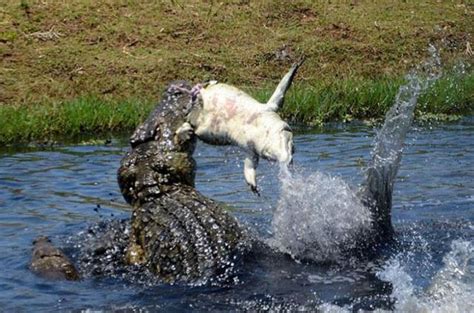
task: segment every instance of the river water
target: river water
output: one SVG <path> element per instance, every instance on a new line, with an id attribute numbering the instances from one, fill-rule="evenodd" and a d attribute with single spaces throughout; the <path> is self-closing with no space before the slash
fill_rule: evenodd
<path id="1" fill-rule="evenodd" d="M 468 117 L 456 123 L 417 126 L 409 133 L 393 196 L 393 219 L 396 232 L 396 242 L 384 250 L 379 257 L 371 260 L 355 260 L 346 264 L 326 262 L 303 262 L 270 249 L 248 255 L 233 284 L 225 286 L 194 286 L 145 283 L 117 277 L 88 277 L 78 282 L 51 282 L 35 276 L 28 271 L 32 240 L 39 234 L 48 235 L 54 243 L 72 253 L 70 242 L 82 235 L 87 227 L 101 222 L 129 218 L 130 210 L 119 193 L 115 175 L 119 161 L 128 148 L 126 139 L 114 139 L 110 145 L 66 145 L 47 149 L 21 148 L 0 151 L 0 291 L 0 308 L 4 311 L 102 311 L 142 312 L 162 310 L 168 312 L 192 311 L 297 310 L 340 312 L 364 310 L 467 312 L 474 309 L 474 118 Z M 257 168 L 262 197 L 256 197 L 247 189 L 243 177 L 243 154 L 236 148 L 210 146 L 199 143 L 195 155 L 198 166 L 196 186 L 205 195 L 229 205 L 229 211 L 267 243 L 275 237 L 273 217 L 281 196 L 281 186 L 278 167 L 265 161 Z M 360 124 L 336 124 L 319 131 L 310 129 L 300 130 L 295 137 L 295 169 L 302 175 L 311 175 L 308 184 L 318 177 L 355 187 L 362 182 L 364 167 L 368 162 L 375 132 L 374 128 Z M 305 220 L 317 222 L 320 216 L 306 212 Z M 314 195 L 308 194 L 306 200 L 311 201 Z"/>

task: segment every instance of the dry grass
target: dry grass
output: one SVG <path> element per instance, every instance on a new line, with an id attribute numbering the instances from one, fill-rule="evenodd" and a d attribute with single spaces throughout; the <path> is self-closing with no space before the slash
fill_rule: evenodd
<path id="1" fill-rule="evenodd" d="M 331 82 L 342 78 L 361 79 L 376 79 L 382 76 L 399 76 L 423 58 L 428 42 L 437 42 L 443 49 L 443 56 L 448 63 L 454 59 L 471 57 L 464 52 L 473 30 L 474 6 L 468 1 L 311 1 L 307 0 L 289 1 L 128 1 L 53 1 L 7 0 L 0 9 L 1 23 L 0 45 L 1 65 L 1 89 L 0 102 L 11 105 L 53 102 L 87 95 L 118 99 L 156 96 L 164 83 L 172 79 L 202 80 L 212 78 L 243 86 L 260 86 L 278 79 L 295 57 L 305 53 L 307 61 L 298 79 L 310 84 L 319 81 Z"/>

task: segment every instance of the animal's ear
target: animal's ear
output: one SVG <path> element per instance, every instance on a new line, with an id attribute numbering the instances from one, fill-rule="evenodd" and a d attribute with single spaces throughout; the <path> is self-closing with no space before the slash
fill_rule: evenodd
<path id="1" fill-rule="evenodd" d="M 267 103 L 268 110 L 276 111 L 281 108 L 283 104 L 285 95 L 290 86 L 297 71 L 299 67 L 304 63 L 305 57 L 301 57 L 297 62 L 293 64 L 291 68 L 288 72 L 282 79 L 278 85 L 276 89 Z"/>

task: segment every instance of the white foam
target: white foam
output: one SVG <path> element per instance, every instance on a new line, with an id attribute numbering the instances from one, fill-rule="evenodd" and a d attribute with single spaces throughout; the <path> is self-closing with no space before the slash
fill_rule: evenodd
<path id="1" fill-rule="evenodd" d="M 270 243 L 279 250 L 289 254 L 297 259 L 309 259 L 319 261 L 333 261 L 339 259 L 342 248 L 346 249 L 356 244 L 355 237 L 359 235 L 361 231 L 369 229 L 371 223 L 370 212 L 361 202 L 355 193 L 345 181 L 338 177 L 332 176 L 319 172 L 309 174 L 301 173 L 290 173 L 285 169 L 281 169 L 280 178 L 282 184 L 280 198 L 272 220 L 273 237 Z"/>
<path id="2" fill-rule="evenodd" d="M 444 265 L 433 278 L 429 287 L 425 290 L 420 290 L 413 286 L 412 279 L 402 266 L 400 260 L 402 256 L 398 256 L 390 260 L 384 268 L 377 276 L 381 279 L 390 282 L 393 286 L 393 292 L 392 296 L 395 301 L 395 312 L 437 312 L 442 313 L 447 312 L 451 313 L 462 312 L 474 312 L 474 243 L 462 240 L 454 240 L 451 245 L 451 250 L 443 259 Z"/>

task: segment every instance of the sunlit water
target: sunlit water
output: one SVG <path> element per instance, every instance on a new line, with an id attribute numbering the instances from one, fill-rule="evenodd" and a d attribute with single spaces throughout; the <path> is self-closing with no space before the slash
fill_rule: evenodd
<path id="1" fill-rule="evenodd" d="M 240 270 L 235 285 L 223 287 L 215 286 L 190 287 L 185 285 L 142 284 L 126 279 L 102 277 L 87 278 L 79 282 L 50 282 L 37 277 L 28 271 L 27 265 L 30 257 L 31 240 L 39 234 L 45 234 L 69 253 L 75 252 L 68 244 L 71 238 L 80 236 L 88 226 L 107 220 L 129 218 L 130 211 L 119 192 L 115 176 L 119 161 L 127 148 L 125 140 L 114 140 L 111 146 L 65 146 L 47 150 L 13 150 L 0 152 L 0 246 L 0 307 L 5 311 L 43 311 L 101 309 L 108 310 L 153 311 L 159 309 L 170 311 L 289 310 L 318 308 L 327 311 L 346 311 L 377 308 L 381 310 L 414 311 L 466 312 L 473 310 L 474 258 L 474 118 L 470 117 L 454 124 L 418 126 L 409 133 L 399 173 L 395 184 L 393 218 L 397 233 L 396 242 L 375 259 L 368 261 L 361 260 L 342 265 L 327 263 L 305 263 L 268 249 L 258 249 L 248 256 Z M 263 161 L 258 170 L 262 195 L 259 199 L 248 191 L 243 178 L 242 155 L 236 149 L 199 144 L 195 156 L 198 164 L 197 185 L 199 190 L 210 197 L 232 206 L 229 210 L 266 242 L 274 239 L 272 222 L 274 211 L 282 200 L 278 166 Z M 343 192 L 348 192 L 362 182 L 364 165 L 368 162 L 374 135 L 374 129 L 361 125 L 335 125 L 320 132 L 304 131 L 295 137 L 295 167 L 301 179 L 292 181 L 299 184 L 315 184 L 319 181 L 330 181 Z M 328 190 L 320 189 L 305 196 L 323 206 Z M 308 214 L 306 219 L 326 218 L 338 224 L 338 212 L 324 217 Z M 344 220 L 336 226 L 344 230 Z M 288 225 L 288 232 L 299 225 Z M 318 229 L 309 229 L 316 235 Z"/>

